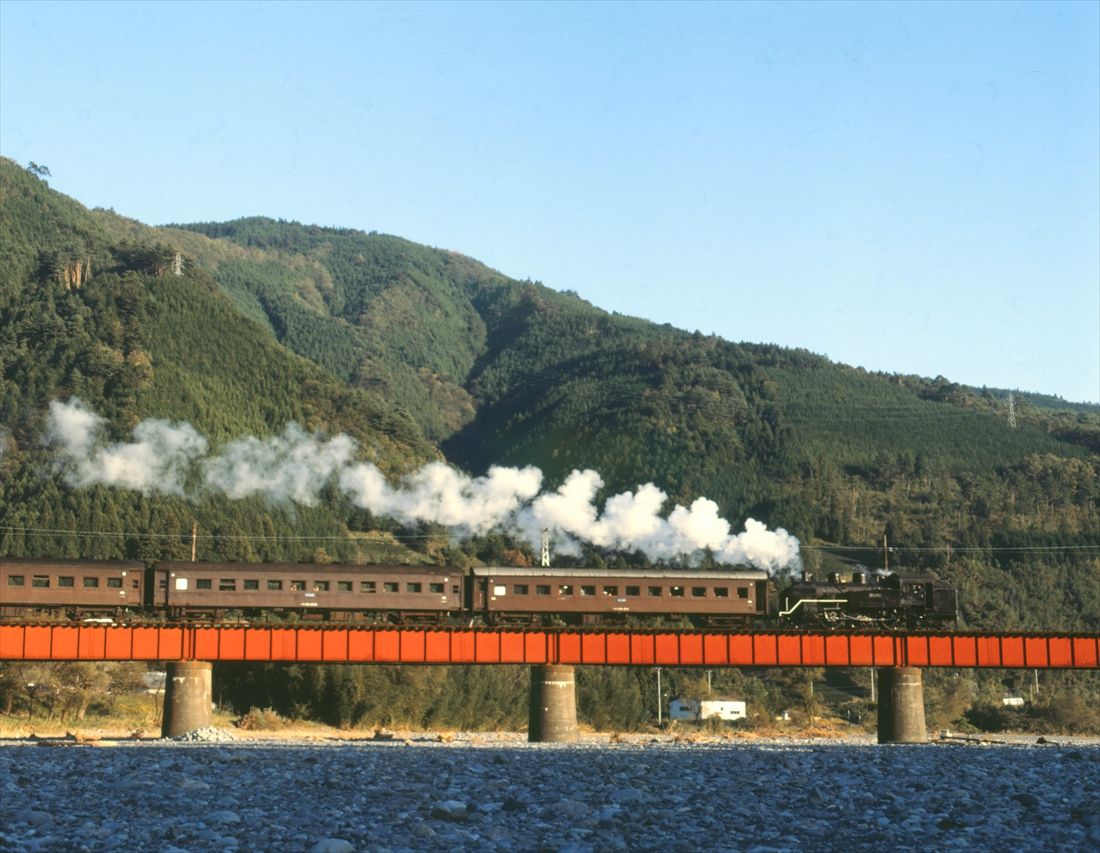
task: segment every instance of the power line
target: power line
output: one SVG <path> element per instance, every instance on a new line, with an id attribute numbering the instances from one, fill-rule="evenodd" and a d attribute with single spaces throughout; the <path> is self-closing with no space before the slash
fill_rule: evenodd
<path id="1" fill-rule="evenodd" d="M 1096 551 L 1100 554 L 1100 543 L 1090 544 L 1003 546 L 891 546 L 891 552 L 1007 553 L 1030 552 Z M 138 539 L 189 540 L 191 536 L 190 532 L 170 533 L 152 533 L 92 531 L 88 530 L 7 526 L 0 526 L 0 531 L 12 532 L 35 536 L 58 535 L 69 535 L 107 538 L 119 536 Z M 212 534 L 198 533 L 196 539 L 215 541 L 319 541 L 354 542 L 356 535 L 314 535 L 304 536 L 275 534 L 271 535 L 255 534 Z M 848 552 L 864 552 L 878 549 L 878 545 L 852 546 L 826 545 L 800 543 L 800 551 Z M 397 540 L 419 540 L 440 538 L 450 535 L 446 533 L 404 534 L 385 533 L 386 538 Z"/>

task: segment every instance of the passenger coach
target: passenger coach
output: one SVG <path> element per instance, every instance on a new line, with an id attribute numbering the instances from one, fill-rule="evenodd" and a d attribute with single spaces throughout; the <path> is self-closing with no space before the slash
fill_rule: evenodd
<path id="1" fill-rule="evenodd" d="M 128 611 L 139 612 L 145 607 L 144 564 L 136 561 L 119 561 L 23 559 L 19 560 L 0 560 L 0 615 L 11 616 L 57 612 L 62 609 L 68 618 L 109 618 Z"/>
<path id="2" fill-rule="evenodd" d="M 699 626 L 741 625 L 768 613 L 768 574 L 757 570 L 723 571 L 604 570 L 586 569 L 512 568 L 474 568 L 471 574 L 470 611 L 481 616 L 487 624 L 525 623 L 546 625 L 558 621 L 568 624 L 592 624 L 626 620 L 631 616 L 662 616 L 671 620 L 689 618 Z"/>
<path id="3" fill-rule="evenodd" d="M 152 569 L 157 597 L 154 607 L 163 609 L 173 618 L 219 618 L 235 612 L 251 616 L 263 613 L 294 612 L 306 617 L 345 619 L 397 618 L 407 622 L 441 622 L 451 615 L 461 616 L 464 607 L 462 575 L 446 568 L 407 566 L 381 566 L 160 562 Z"/>

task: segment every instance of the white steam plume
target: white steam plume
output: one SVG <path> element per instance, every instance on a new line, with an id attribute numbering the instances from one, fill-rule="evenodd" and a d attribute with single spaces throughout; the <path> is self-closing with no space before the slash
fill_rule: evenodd
<path id="1" fill-rule="evenodd" d="M 431 462 L 407 477 L 396 487 L 391 487 L 376 466 L 365 464 L 353 466 L 340 475 L 340 486 L 356 504 L 375 513 L 408 522 L 428 521 L 475 533 L 483 533 L 495 528 L 507 527 L 521 507 L 537 495 L 541 487 L 542 473 L 534 466 L 521 469 L 492 466 L 485 477 L 472 478 L 440 462 Z"/>
<path id="2" fill-rule="evenodd" d="M 555 491 L 542 493 L 543 473 L 536 468 L 491 467 L 484 477 L 470 477 L 441 462 L 432 462 L 392 485 L 375 465 L 354 462 L 356 442 L 345 434 L 325 439 L 290 423 L 281 435 L 266 439 L 247 437 L 231 442 L 218 455 L 207 456 L 207 441 L 189 425 L 149 419 L 135 427 L 132 443 L 105 444 L 101 419 L 75 399 L 67 403 L 51 402 L 48 429 L 49 442 L 57 448 L 67 482 L 78 487 L 95 483 L 184 496 L 189 473 L 198 473 L 193 481 L 234 500 L 257 495 L 273 503 L 315 504 L 323 488 L 334 485 L 358 507 L 408 523 L 428 522 L 446 525 L 459 536 L 499 529 L 513 532 L 537 546 L 543 529 L 552 531 L 558 553 L 577 553 L 582 540 L 603 548 L 643 552 L 652 560 L 698 560 L 708 549 L 719 561 L 774 570 L 798 563 L 799 542 L 784 530 L 769 531 L 762 522 L 748 519 L 742 532 L 734 534 L 713 500 L 700 496 L 687 507 L 676 505 L 664 516 L 667 495 L 652 483 L 607 498 L 601 509 L 596 502 L 604 481 L 595 470 L 574 470 Z"/>
<path id="3" fill-rule="evenodd" d="M 597 511 L 595 498 L 603 483 L 596 471 L 575 469 L 556 492 L 540 496 L 531 503 L 527 518 L 521 518 L 521 527 L 534 542 L 533 531 L 546 528 L 604 547 L 622 550 L 640 550 L 652 559 L 697 558 L 708 548 L 721 562 L 753 565 L 773 571 L 798 562 L 799 542 L 782 528 L 770 532 L 760 521 L 748 519 L 743 533 L 731 535 L 730 524 L 719 516 L 717 504 L 704 496 L 697 499 L 687 508 L 677 504 L 665 519 L 660 513 L 668 496 L 652 483 L 640 486 L 636 492 L 624 492 L 606 500 L 602 514 Z"/>
<path id="4" fill-rule="evenodd" d="M 76 397 L 67 403 L 51 402 L 46 431 L 48 444 L 56 445 L 66 481 L 71 485 L 81 487 L 97 484 L 134 489 L 147 495 L 156 492 L 183 496 L 187 473 L 192 463 L 207 452 L 207 441 L 189 424 L 175 424 L 161 419 L 147 419 L 134 428 L 132 443 L 105 444 L 103 440 L 103 419 L 90 410 Z"/>
<path id="5" fill-rule="evenodd" d="M 344 434 L 325 440 L 306 434 L 298 424 L 287 424 L 282 435 L 263 440 L 250 436 L 230 442 L 217 456 L 204 460 L 202 464 L 204 485 L 234 500 L 257 495 L 273 503 L 293 502 L 310 506 L 315 505 L 320 491 L 339 472 L 351 465 L 356 447 L 354 440 Z"/>

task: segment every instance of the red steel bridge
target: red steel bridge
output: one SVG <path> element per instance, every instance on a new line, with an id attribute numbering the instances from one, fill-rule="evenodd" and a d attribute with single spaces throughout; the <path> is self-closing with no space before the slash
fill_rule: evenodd
<path id="1" fill-rule="evenodd" d="M 418 628 L 379 626 L 348 627 L 288 625 L 107 625 L 39 623 L 0 625 L 0 660 L 49 661 L 228 661 L 405 664 L 640 665 L 681 666 L 920 667 L 1100 669 L 1100 633 L 898 632 L 744 632 L 711 630 Z"/>

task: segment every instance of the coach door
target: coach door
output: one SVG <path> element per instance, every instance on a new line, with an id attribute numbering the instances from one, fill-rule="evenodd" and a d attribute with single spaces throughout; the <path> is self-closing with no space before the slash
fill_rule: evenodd
<path id="1" fill-rule="evenodd" d="M 169 573 L 167 569 L 154 568 L 147 571 L 147 584 L 146 593 L 148 605 L 155 608 L 163 608 L 168 606 L 169 587 Z"/>

